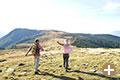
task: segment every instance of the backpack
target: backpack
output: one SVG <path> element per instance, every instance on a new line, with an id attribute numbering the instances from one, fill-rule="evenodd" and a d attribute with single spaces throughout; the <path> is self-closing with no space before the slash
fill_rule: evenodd
<path id="1" fill-rule="evenodd" d="M 36 54 L 39 53 L 38 45 L 36 44 L 35 43 L 32 47 L 32 54 Z"/>

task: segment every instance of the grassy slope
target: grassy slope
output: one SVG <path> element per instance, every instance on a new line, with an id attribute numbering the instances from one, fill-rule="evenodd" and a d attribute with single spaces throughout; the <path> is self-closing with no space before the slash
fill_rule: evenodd
<path id="1" fill-rule="evenodd" d="M 65 72 L 63 67 L 59 67 L 59 65 L 62 65 L 62 50 L 60 46 L 54 47 L 55 46 L 44 49 L 47 51 L 41 52 L 41 54 L 45 53 L 49 53 L 50 55 L 47 57 L 45 57 L 41 56 L 40 61 L 41 59 L 41 63 L 39 67 L 39 70 L 41 70 L 40 75 L 34 75 L 33 70 L 33 60 L 34 62 L 33 56 L 29 55 L 28 57 L 24 57 L 25 52 L 26 54 L 27 49 L 21 49 L 13 50 L 15 49 L 7 50 L 1 50 L 0 53 L 0 60 L 5 59 L 8 61 L 1 62 L 0 65 L 0 69 L 4 70 L 2 71 L 4 72 L 0 73 L 0 78 L 4 79 L 5 80 L 17 79 L 20 80 L 38 80 L 42 79 L 51 80 L 87 80 L 111 80 L 111 78 L 103 77 L 101 77 L 92 72 L 88 71 L 91 69 L 93 69 L 94 64 L 95 65 L 99 66 L 97 68 L 97 72 L 102 72 L 102 70 L 101 70 L 104 63 L 108 63 L 109 62 L 115 64 L 116 69 L 117 73 L 114 77 L 116 77 L 116 78 L 120 76 L 119 74 L 120 72 L 120 63 L 119 65 L 120 59 L 120 50 L 118 49 L 109 49 L 95 48 L 97 49 L 89 48 L 78 48 L 74 47 L 74 51 L 70 54 L 70 68 L 72 68 L 74 70 L 78 70 L 82 71 L 78 73 L 76 72 L 69 72 L 67 73 Z M 15 70 L 14 75 L 7 74 L 6 75 L 5 70 L 7 67 L 16 69 Z M 20 74 L 23 71 L 29 71 L 32 73 L 24 75 Z M 90 64 L 87 66 L 89 67 L 86 67 L 81 64 L 86 63 Z M 17 66 L 21 63 L 26 64 L 23 66 Z"/>

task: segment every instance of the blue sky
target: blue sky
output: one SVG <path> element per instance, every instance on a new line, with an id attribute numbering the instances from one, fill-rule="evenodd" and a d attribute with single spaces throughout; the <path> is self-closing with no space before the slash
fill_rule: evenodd
<path id="1" fill-rule="evenodd" d="M 16 28 L 22 28 L 39 29 L 52 29 L 59 30 L 76 33 L 89 33 L 98 34 L 111 33 L 111 32 L 116 30 L 120 30 L 120 0 L 1 0 L 0 3 L 0 32 L 4 32 L 7 33 L 12 30 Z"/>

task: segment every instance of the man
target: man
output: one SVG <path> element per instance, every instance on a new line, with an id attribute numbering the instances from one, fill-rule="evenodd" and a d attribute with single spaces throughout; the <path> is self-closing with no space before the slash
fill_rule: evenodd
<path id="1" fill-rule="evenodd" d="M 27 56 L 30 51 L 32 51 L 32 53 L 34 57 L 34 68 L 35 74 L 39 74 L 38 73 L 39 70 L 38 69 L 40 61 L 40 50 L 44 51 L 42 50 L 44 50 L 39 43 L 40 43 L 38 39 L 34 41 L 36 42 L 31 46 L 30 47 L 28 51 L 25 56 Z"/>

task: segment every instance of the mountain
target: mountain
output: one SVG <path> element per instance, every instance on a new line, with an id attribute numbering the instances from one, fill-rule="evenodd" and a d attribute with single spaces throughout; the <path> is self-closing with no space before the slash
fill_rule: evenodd
<path id="1" fill-rule="evenodd" d="M 71 39 L 75 37 L 76 35 L 78 38 L 75 44 L 74 45 L 78 47 L 91 48 L 91 47 L 94 48 L 102 47 L 105 48 L 120 48 L 120 37 L 108 34 L 90 34 L 74 33 L 69 33 L 61 31 L 53 30 L 34 30 L 26 29 L 19 28 L 15 29 L 9 33 L 5 36 L 1 38 L 0 39 L 0 47 L 3 48 L 16 48 L 16 46 L 21 46 L 22 44 L 22 46 L 26 44 L 27 46 L 27 44 L 31 44 L 33 43 L 35 39 L 40 39 L 40 42 L 47 46 L 52 46 L 57 40 L 62 41 L 67 38 L 68 39 L 73 40 Z"/>
<path id="2" fill-rule="evenodd" d="M 19 28 L 15 29 L 6 35 L 4 37 L 0 38 L 0 47 L 7 47 L 12 44 L 18 41 L 19 40 L 23 39 L 21 38 L 29 37 L 35 35 L 35 36 L 41 32 L 42 34 L 42 31 L 33 30 L 25 29 L 24 29 Z"/>
<path id="3" fill-rule="evenodd" d="M 112 34 L 118 36 L 120 36 L 120 31 L 113 31 Z"/>
<path id="4" fill-rule="evenodd" d="M 0 50 L 4 50 L 4 48 L 0 47 Z"/>
<path id="5" fill-rule="evenodd" d="M 108 40 L 118 42 L 120 43 L 120 37 L 114 35 L 108 34 L 78 34 L 80 35 L 88 37 L 96 38 Z"/>

